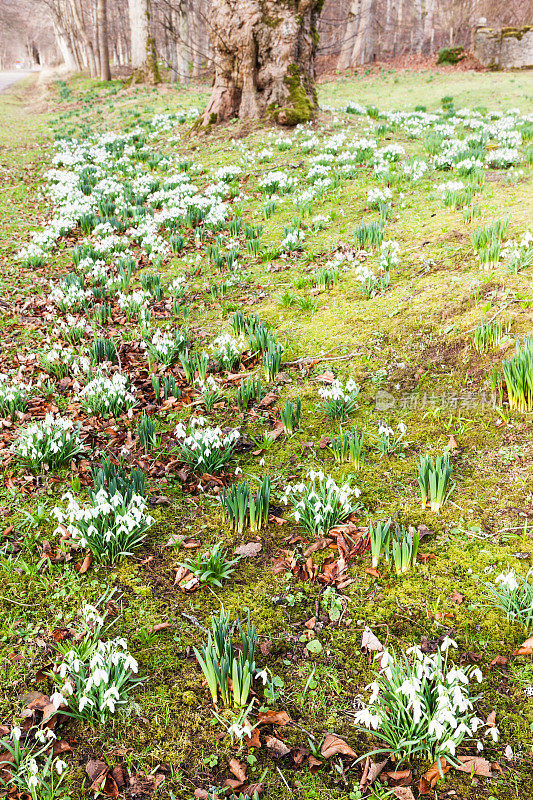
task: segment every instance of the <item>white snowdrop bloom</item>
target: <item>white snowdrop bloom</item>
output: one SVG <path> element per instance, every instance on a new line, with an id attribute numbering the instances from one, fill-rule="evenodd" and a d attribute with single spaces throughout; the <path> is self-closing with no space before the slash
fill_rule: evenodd
<path id="1" fill-rule="evenodd" d="M 456 744 L 453 739 L 449 739 L 442 744 L 442 749 L 448 752 L 452 755 L 455 755 L 456 749 Z"/>
<path id="2" fill-rule="evenodd" d="M 435 736 L 439 741 L 443 735 L 446 731 L 446 727 L 437 720 L 438 719 L 434 719 L 429 722 L 428 731 L 430 736 Z"/>
<path id="3" fill-rule="evenodd" d="M 491 737 L 494 743 L 496 743 L 499 739 L 499 730 L 496 726 L 492 726 L 490 727 L 489 727 L 485 734 L 486 737 L 489 736 Z"/>
<path id="4" fill-rule="evenodd" d="M 480 669 L 476 668 L 472 671 L 471 675 L 479 682 L 477 683 L 481 683 L 483 679 L 483 675 Z"/>
<path id="5" fill-rule="evenodd" d="M 37 787 L 39 782 L 37 776 L 35 775 L 31 775 L 28 779 L 28 788 L 32 789 Z"/>
<path id="6" fill-rule="evenodd" d="M 10 737 L 12 741 L 17 742 L 20 740 L 21 734 L 21 728 L 17 726 L 14 726 L 10 733 Z"/>
<path id="7" fill-rule="evenodd" d="M 355 713 L 354 718 L 355 723 L 362 725 L 366 727 L 377 731 L 381 723 L 381 717 L 377 714 L 372 714 L 368 708 L 363 708 Z"/>
<path id="8" fill-rule="evenodd" d="M 442 651 L 446 651 L 451 647 L 457 649 L 458 646 L 456 642 L 452 639 L 447 636 L 446 636 L 443 641 L 441 645 L 441 649 Z"/>
<path id="9" fill-rule="evenodd" d="M 78 707 L 80 713 L 84 711 L 87 705 L 91 707 L 95 704 L 94 703 L 90 698 L 85 695 L 84 695 L 80 698 L 79 702 Z"/>
<path id="10" fill-rule="evenodd" d="M 67 765 L 66 762 L 60 759 L 57 759 L 55 763 L 55 768 L 58 774 L 60 775 L 67 769 Z"/>
<path id="11" fill-rule="evenodd" d="M 519 588 L 519 584 L 517 580 L 513 569 L 509 573 L 502 573 L 495 578 L 495 583 L 500 584 L 504 587 L 510 592 L 514 592 L 515 590 Z"/>
<path id="12" fill-rule="evenodd" d="M 67 701 L 61 692 L 55 692 L 50 696 L 50 700 L 56 709 L 68 705 Z"/>

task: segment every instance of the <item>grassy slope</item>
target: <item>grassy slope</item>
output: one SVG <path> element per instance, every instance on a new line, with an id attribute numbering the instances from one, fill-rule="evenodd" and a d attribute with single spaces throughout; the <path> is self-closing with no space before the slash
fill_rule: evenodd
<path id="1" fill-rule="evenodd" d="M 318 587 L 271 577 L 270 560 L 287 535 L 287 528 L 266 530 L 261 557 L 239 568 L 237 581 L 216 594 L 229 610 L 251 607 L 259 633 L 273 642 L 266 665 L 285 680 L 285 696 L 278 704 L 319 740 L 328 730 L 345 735 L 356 751 L 364 752 L 366 738 L 353 730 L 346 714 L 372 674 L 359 649 L 362 619 L 390 641 L 409 645 L 453 627 L 462 650 L 480 653 L 483 670 L 498 653 L 508 655 L 521 640 L 521 633 L 484 605 L 479 590 L 485 571 L 528 564 L 512 554 L 533 552 L 532 539 L 511 541 L 508 532 L 533 514 L 530 491 L 531 425 L 527 419 L 513 418 L 507 427 L 496 428 L 497 413 L 477 407 L 445 409 L 436 400 L 422 410 L 396 407 L 385 415 L 390 422 L 406 421 L 412 446 L 404 460 L 380 460 L 373 455 L 357 480 L 368 508 L 381 516 L 396 512 L 407 523 L 425 522 L 435 534 L 422 548 L 436 556 L 403 580 L 387 575 L 378 584 L 364 573 L 365 561 L 350 568 L 356 580 L 346 591 L 350 624 L 337 628 L 328 625 L 319 635 L 325 651 L 318 658 L 307 655 L 300 640 L 304 621 L 314 613 Z M 185 648 L 200 641 L 201 633 L 181 616 L 186 612 L 205 622 L 219 601 L 206 591 L 187 597 L 173 589 L 173 568 L 184 556 L 163 546 L 171 533 L 182 532 L 201 537 L 203 545 L 232 540 L 213 501 L 206 499 L 198 508 L 171 485 L 159 487 L 173 503 L 156 511 L 157 527 L 142 554 L 111 570 L 93 568 L 85 577 L 62 565 L 40 570 L 35 546 L 53 534 L 46 512 L 35 529 L 24 524 L 23 510 L 36 514 L 39 502 L 50 507 L 63 489 L 47 484 L 35 498 L 3 490 L 4 521 L 25 531 L 22 572 L 4 564 L 0 605 L 3 623 L 1 708 L 3 721 L 22 708 L 21 695 L 36 688 L 34 674 L 49 660 L 37 640 L 50 641 L 53 628 L 71 620 L 82 598 L 94 599 L 110 584 L 124 592 L 124 612 L 116 631 L 126 635 L 148 681 L 135 693 L 140 712 L 101 727 L 73 726 L 66 737 L 77 740 L 71 782 L 72 797 L 86 796 L 80 785 L 86 757 L 110 756 L 117 747 L 128 748 L 130 764 L 148 770 L 162 762 L 174 764 L 173 780 L 159 794 L 187 799 L 196 785 L 227 776 L 227 742 L 218 740 L 205 694 L 199 691 L 199 672 Z M 427 202 L 427 183 L 411 191 L 393 219 L 389 233 L 402 244 L 402 264 L 385 296 L 364 301 L 353 278 L 344 276 L 333 291 L 319 297 L 319 311 L 309 316 L 279 306 L 277 298 L 295 276 L 316 268 L 301 263 L 287 271 L 267 273 L 262 264 L 252 269 L 265 294 L 254 299 L 253 310 L 288 336 L 288 358 L 330 351 L 362 354 L 348 362 L 332 363 L 340 375 L 355 375 L 365 389 L 355 423 L 372 431 L 381 415 L 372 400 L 378 387 L 396 393 L 456 393 L 485 390 L 488 364 L 502 355 L 477 356 L 470 346 L 468 330 L 500 308 L 502 289 L 517 301 L 499 316 L 521 334 L 531 328 L 530 275 L 511 276 L 503 267 L 490 274 L 479 273 L 469 243 L 471 225 L 463 223 L 461 213 L 442 209 L 437 201 Z M 0 130 L 3 176 L 1 244 L 8 254 L 46 215 L 46 205 L 37 194 L 51 152 L 47 116 L 28 112 L 23 88 L 0 97 L 0 114 L 10 122 Z M 508 104 L 531 110 L 531 78 L 526 75 L 450 75 L 428 78 L 426 74 L 340 81 L 321 86 L 322 103 L 339 106 L 351 98 L 385 108 L 436 107 L 442 94 L 453 94 L 457 103 L 499 108 Z M 508 742 L 518 756 L 508 773 L 481 787 L 467 777 L 448 776 L 446 790 L 455 789 L 461 798 L 522 798 L 530 795 L 533 701 L 525 698 L 524 687 L 533 683 L 531 663 L 511 659 L 509 671 L 488 671 L 481 716 L 495 709 L 503 743 L 486 749 L 494 761 Z M 125 97 L 78 79 L 64 101 L 52 100 L 55 120 L 74 133 L 87 121 L 104 129 L 176 104 L 200 104 L 202 95 L 142 90 Z M 303 427 L 290 441 L 276 443 L 265 456 L 272 472 L 287 475 L 296 467 L 323 464 L 338 477 L 350 470 L 335 468 L 330 457 L 316 447 L 321 435 L 335 429 L 317 413 L 316 386 L 293 371 L 281 397 L 303 396 Z M 441 451 L 452 433 L 458 442 L 455 495 L 439 518 L 419 508 L 414 468 L 419 453 Z M 306 248 L 320 260 L 339 243 L 351 244 L 354 225 L 362 221 L 369 179 L 364 174 L 316 211 L 333 215 L 334 225 L 306 239 Z M 482 194 L 483 220 L 509 213 L 514 231 L 522 231 L 528 219 L 529 183 L 506 186 L 494 180 Z M 347 791 L 325 770 L 314 775 L 282 766 L 282 772 L 298 798 L 347 798 Z M 225 131 L 197 144 L 183 139 L 177 149 L 210 166 L 232 161 Z M 31 283 L 44 283 L 44 276 L 22 275 L 9 257 L 2 256 L 3 297 L 26 293 Z M 268 798 L 290 796 L 271 760 L 259 750 L 257 766 L 248 773 L 258 776 L 267 767 Z M 213 333 L 220 327 L 220 312 L 207 308 L 193 311 L 193 323 Z M 305 599 L 288 610 L 272 603 L 272 597 L 290 586 L 304 593 Z M 265 240 L 275 242 L 293 214 L 281 211 L 265 224 Z M 294 727 L 285 734 L 289 744 L 307 744 L 305 733 Z M 251 200 L 246 217 L 261 222 L 261 203 Z M 152 624 L 170 620 L 174 627 L 155 636 L 150 633 Z M 259 473 L 258 458 L 241 458 L 241 466 Z M 12 334 L 20 330 L 5 313 L 1 324 Z M 240 422 L 228 409 L 218 417 L 227 424 Z M 466 597 L 458 606 L 449 600 L 454 588 Z M 263 145 L 264 133 L 252 130 L 249 141 Z M 302 696 L 312 669 L 317 684 Z M 217 767 L 202 764 L 215 753 L 220 756 Z M 426 275 L 422 268 L 428 258 L 436 263 Z M 410 151 L 419 147 L 395 135 Z M 210 277 L 209 267 L 203 263 L 202 282 Z M 284 152 L 278 162 L 293 161 Z"/>

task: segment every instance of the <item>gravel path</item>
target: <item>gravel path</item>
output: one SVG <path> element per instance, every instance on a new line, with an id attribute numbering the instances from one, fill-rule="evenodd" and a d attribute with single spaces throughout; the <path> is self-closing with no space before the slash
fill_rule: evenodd
<path id="1" fill-rule="evenodd" d="M 27 71 L 19 70 L 14 71 L 0 71 L 0 93 L 6 89 L 11 85 L 19 81 L 31 73 Z"/>

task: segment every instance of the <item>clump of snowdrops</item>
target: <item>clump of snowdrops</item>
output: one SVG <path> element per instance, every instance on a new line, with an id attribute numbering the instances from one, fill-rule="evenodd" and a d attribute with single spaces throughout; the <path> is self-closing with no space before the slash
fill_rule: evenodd
<path id="1" fill-rule="evenodd" d="M 75 427 L 71 420 L 59 417 L 55 418 L 49 413 L 43 421 L 32 424 L 23 429 L 12 444 L 12 451 L 24 466 L 35 472 L 45 469 L 52 470 L 70 461 L 85 450 L 79 434 L 79 427 Z"/>
<path id="2" fill-rule="evenodd" d="M 309 471 L 307 482 L 287 486 L 281 498 L 282 502 L 286 505 L 290 502 L 293 508 L 292 515 L 296 522 L 304 527 L 308 533 L 315 535 L 327 535 L 331 529 L 348 518 L 350 514 L 361 508 L 361 504 L 356 501 L 360 494 L 360 490 L 345 483 L 340 486 L 329 476 L 325 475 L 322 471 Z"/>
<path id="3" fill-rule="evenodd" d="M 404 653 L 397 654 L 392 650 L 386 650 L 376 656 L 381 668 L 375 680 L 366 688 L 372 692 L 369 699 L 355 715 L 354 719 L 357 725 L 374 732 L 374 736 L 382 741 L 383 745 L 368 755 L 385 754 L 393 756 L 397 765 L 415 756 L 425 754 L 431 763 L 443 758 L 451 764 L 458 747 L 466 739 L 471 739 L 486 724 L 475 714 L 474 703 L 479 697 L 470 695 L 472 682 L 481 683 L 483 677 L 480 668 L 469 666 L 459 668 L 449 660 L 449 647 L 458 647 L 453 640 L 446 638 L 435 654 L 425 654 L 417 647 L 410 648 Z M 495 742 L 498 737 L 498 728 L 487 725 L 485 735 L 490 735 Z M 484 747 L 479 740 L 478 749 Z"/>
<path id="4" fill-rule="evenodd" d="M 147 505 L 145 497 L 134 493 L 129 496 L 117 490 L 112 494 L 103 487 L 92 493 L 89 501 L 83 505 L 69 492 L 64 495 L 67 505 L 66 510 L 56 506 L 52 513 L 60 525 L 66 527 L 67 531 L 80 546 L 89 550 L 95 559 L 103 563 L 113 564 L 122 558 L 129 555 L 140 546 L 154 520 L 147 512 Z"/>
<path id="5" fill-rule="evenodd" d="M 205 427 L 206 421 L 204 417 L 196 417 L 191 420 L 188 431 L 181 422 L 176 426 L 175 435 L 180 443 L 182 459 L 186 462 L 193 471 L 212 474 L 218 474 L 232 458 L 236 444 L 241 435 L 236 428 L 225 435 L 219 427 Z"/>
<path id="6" fill-rule="evenodd" d="M 128 642 L 122 638 L 104 640 L 100 637 L 106 633 L 105 616 L 100 614 L 95 606 L 87 605 L 81 610 L 86 634 L 77 640 L 73 646 L 63 650 L 61 663 L 55 668 L 54 677 L 59 686 L 58 690 L 51 695 L 51 700 L 57 709 L 67 706 L 69 714 L 78 719 L 97 719 L 102 723 L 128 704 L 131 690 L 139 682 L 137 662 L 128 651 Z"/>

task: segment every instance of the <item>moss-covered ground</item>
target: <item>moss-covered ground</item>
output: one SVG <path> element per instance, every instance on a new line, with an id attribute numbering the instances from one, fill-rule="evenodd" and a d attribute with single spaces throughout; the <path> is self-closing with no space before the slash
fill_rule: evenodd
<path id="1" fill-rule="evenodd" d="M 451 771 L 429 796 L 507 800 L 533 797 L 533 670 L 530 657 L 513 657 L 525 634 L 488 603 L 484 585 L 508 566 L 525 575 L 533 555 L 532 418 L 493 405 L 488 373 L 513 348 L 512 337 L 495 350 L 480 355 L 472 346 L 472 328 L 494 316 L 521 339 L 532 329 L 531 269 L 512 275 L 502 262 L 483 272 L 472 249 L 470 233 L 482 223 L 509 216 L 509 237 L 520 237 L 532 217 L 530 166 L 511 179 L 502 171 L 491 173 L 477 202 L 480 216 L 466 222 L 461 211 L 443 207 L 433 189 L 441 175 L 397 187 L 386 234 L 401 244 L 400 263 L 386 292 L 368 300 L 351 270 L 343 274 L 331 290 L 320 292 L 307 281 L 340 245 L 354 247 L 354 227 L 378 216 L 366 208 L 367 190 L 375 184 L 370 167 L 364 167 L 312 209 L 330 220 L 322 230 L 307 229 L 303 252 L 268 261 L 245 254 L 247 282 L 215 302 L 203 287 L 221 278 L 203 254 L 198 262 L 187 322 L 200 341 L 228 328 L 228 314 L 242 307 L 276 328 L 287 363 L 311 356 L 307 365 L 287 366 L 277 383 L 277 405 L 302 397 L 302 422 L 294 436 L 277 438 L 270 446 L 238 454 L 232 464 L 248 474 L 276 476 L 277 498 L 286 481 L 316 468 L 354 481 L 362 492 L 361 526 L 371 516 L 430 529 L 421 544 L 422 561 L 404 577 L 397 577 L 383 564 L 379 580 L 367 573 L 369 553 L 353 558 L 347 571 L 353 582 L 341 592 L 346 609 L 339 624 L 330 622 L 319 604 L 321 585 L 272 570 L 274 558 L 286 549 L 301 557 L 302 545 L 287 542 L 299 530 L 284 508 L 285 525 L 270 524 L 260 534 L 262 549 L 257 558 L 243 559 L 224 587 L 184 594 L 173 579 L 187 552 L 167 542 L 176 534 L 200 540 L 202 551 L 223 540 L 229 552 L 253 535 L 236 536 L 228 527 L 212 490 L 190 494 L 172 476 L 149 479 L 152 495 L 168 498 L 154 509 L 155 524 L 142 548 L 114 567 L 93 565 L 84 575 L 77 572 L 78 554 L 68 564 L 47 558 L 44 542 L 58 545 L 50 510 L 77 481 L 72 471 L 24 482 L 17 464 L 6 464 L 0 496 L 4 544 L 0 556 L 0 723 L 17 721 L 30 691 L 51 692 L 51 679 L 35 680 L 54 660 L 54 630 L 72 627 L 84 600 L 93 602 L 114 586 L 122 610 L 113 629 L 126 638 L 144 679 L 127 710 L 104 725 L 65 721 L 60 735 L 70 743 L 68 793 L 73 799 L 87 796 L 85 764 L 92 757 L 149 773 L 166 764 L 166 779 L 154 796 L 189 800 L 196 789 L 219 785 L 229 776 L 228 761 L 237 751 L 213 716 L 209 696 L 192 651 L 221 604 L 234 614 L 249 609 L 263 648 L 256 661 L 282 680 L 274 708 L 286 711 L 294 723 L 274 732 L 290 746 L 317 747 L 329 731 L 341 735 L 360 756 L 376 742 L 354 728 L 351 716 L 375 669 L 359 646 L 365 624 L 396 649 L 450 635 L 458 642 L 457 660 L 481 666 L 484 676 L 477 708 L 481 718 L 495 712 L 500 742 L 486 741 L 484 755 L 497 766 L 491 780 Z M 72 241 L 63 245 L 42 270 L 22 269 L 14 253 L 52 214 L 43 179 L 52 159 L 54 134 L 79 136 L 141 123 L 157 113 L 205 103 L 207 90 L 123 88 L 78 78 L 37 88 L 32 79 L 0 96 L 0 220 L 2 371 L 15 368 L 17 356 L 37 348 L 42 332 L 23 311 L 25 299 L 47 291 L 48 281 L 69 269 Z M 533 111 L 531 74 L 401 74 L 393 72 L 325 83 L 319 91 L 321 106 L 341 107 L 351 100 L 383 109 L 439 108 L 441 95 L 454 95 L 456 108 L 480 106 L 491 112 L 518 105 L 524 114 Z M 244 180 L 243 219 L 264 226 L 262 250 L 274 249 L 299 212 L 288 202 L 264 220 L 263 199 L 254 188 L 257 175 L 278 166 L 299 177 L 308 157 L 297 150 L 278 151 L 263 128 L 236 123 L 201 136 L 180 125 L 178 142 L 159 138 L 156 147 L 211 169 L 236 162 L 235 139 L 253 154 L 267 144 L 276 154 L 269 164 L 252 163 Z M 385 456 L 370 448 L 365 465 L 354 475 L 349 465 L 338 466 L 320 439 L 338 430 L 321 409 L 316 378 L 328 369 L 342 379 L 353 377 L 362 387 L 359 405 L 349 421 L 372 434 L 380 421 L 407 426 L 405 457 Z M 237 756 L 248 764 L 248 782 L 263 780 L 265 798 L 356 798 L 362 766 L 331 759 L 314 772 L 288 758 L 276 761 L 264 746 Z M 415 468 L 421 454 L 441 454 L 452 436 L 457 444 L 453 452 L 455 490 L 439 515 L 421 508 Z M 227 389 L 225 404 L 207 416 L 218 424 L 236 426 L 258 438 L 280 417 L 271 407 L 246 416 L 235 407 L 235 390 Z M 323 112 L 314 127 L 319 136 L 359 124 L 359 118 Z M 399 131 L 387 132 L 381 144 L 401 143 L 409 154 L 424 155 L 422 144 Z M 318 308 L 306 312 L 279 302 L 284 291 L 314 297 Z M 316 656 L 309 652 L 307 622 L 317 611 L 323 625 L 316 634 L 323 648 Z M 189 254 L 164 263 L 165 279 L 191 269 Z M 167 431 L 190 410 L 155 413 L 159 430 Z M 412 763 L 418 778 L 430 764 Z M 508 663 L 488 669 L 500 654 Z M 12 428 L 7 422 L 2 434 L 8 443 Z"/>

